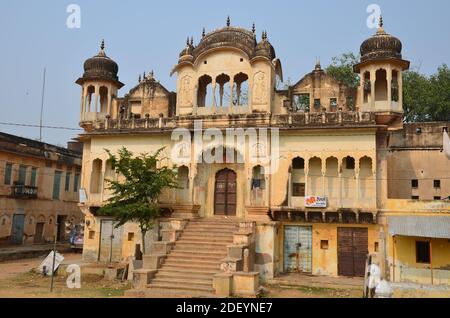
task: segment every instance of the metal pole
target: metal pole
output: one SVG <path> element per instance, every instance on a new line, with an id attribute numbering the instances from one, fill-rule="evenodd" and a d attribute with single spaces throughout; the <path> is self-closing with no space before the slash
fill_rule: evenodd
<path id="1" fill-rule="evenodd" d="M 42 93 L 41 104 L 40 119 L 40 123 L 39 128 L 40 126 L 40 132 L 39 141 L 42 141 L 42 125 L 43 115 L 44 99 L 45 87 L 46 73 L 46 69 L 44 66 L 43 81 Z"/>
<path id="2" fill-rule="evenodd" d="M 56 250 L 57 236 L 58 222 L 55 222 L 56 225 L 54 239 L 53 257 L 52 267 L 51 278 L 51 283 L 50 292 L 53 292 L 54 278 L 55 264 L 56 254 Z"/>

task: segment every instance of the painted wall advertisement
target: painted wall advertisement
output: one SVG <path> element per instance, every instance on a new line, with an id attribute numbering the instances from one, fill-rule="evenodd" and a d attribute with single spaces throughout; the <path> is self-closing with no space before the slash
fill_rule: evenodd
<path id="1" fill-rule="evenodd" d="M 327 199 L 326 197 L 312 196 L 308 196 L 306 197 L 305 198 L 305 207 L 320 208 L 326 208 L 327 206 Z"/>

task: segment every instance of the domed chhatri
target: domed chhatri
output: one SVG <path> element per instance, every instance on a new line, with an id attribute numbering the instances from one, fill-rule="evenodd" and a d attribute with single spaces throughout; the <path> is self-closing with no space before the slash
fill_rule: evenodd
<path id="1" fill-rule="evenodd" d="M 98 54 L 86 60 L 84 64 L 84 72 L 82 77 L 78 81 L 84 82 L 84 80 L 100 79 L 108 80 L 119 83 L 123 86 L 123 84 L 119 82 L 118 73 L 118 64 L 106 55 L 105 50 L 104 40 L 102 40 L 99 53 Z"/>
<path id="2" fill-rule="evenodd" d="M 263 31 L 262 35 L 262 39 L 257 45 L 255 49 L 255 57 L 258 56 L 266 57 L 270 60 L 273 60 L 276 56 L 275 51 L 273 47 L 267 38 L 267 32 Z"/>
<path id="3" fill-rule="evenodd" d="M 380 15 L 379 27 L 375 35 L 368 39 L 363 42 L 360 48 L 361 62 L 364 62 L 369 60 L 386 59 L 402 59 L 402 45 L 401 41 L 397 38 L 385 32 L 383 26 L 383 20 Z"/>
<path id="4" fill-rule="evenodd" d="M 230 18 L 228 16 L 226 26 L 208 33 L 207 34 L 203 28 L 202 37 L 198 45 L 194 46 L 192 42 L 180 53 L 180 58 L 179 62 L 188 61 L 193 62 L 201 55 L 207 51 L 226 47 L 230 47 L 238 49 L 242 51 L 251 59 L 255 57 L 265 57 L 272 60 L 276 57 L 274 48 L 267 39 L 267 33 L 263 31 L 263 38 L 261 42 L 257 43 L 255 32 L 255 26 L 253 25 L 251 30 L 232 26 Z"/>

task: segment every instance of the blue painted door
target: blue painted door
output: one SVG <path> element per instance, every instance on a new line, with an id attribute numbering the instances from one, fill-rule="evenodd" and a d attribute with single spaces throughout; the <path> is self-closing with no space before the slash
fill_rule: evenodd
<path id="1" fill-rule="evenodd" d="M 312 273 L 312 228 L 309 226 L 285 226 L 284 235 L 284 268 L 286 272 L 294 271 L 308 273 Z"/>
<path id="2" fill-rule="evenodd" d="M 23 243 L 24 225 L 24 223 L 25 215 L 21 214 L 14 214 L 13 219 L 11 233 L 11 243 L 13 244 L 17 244 L 19 245 Z"/>

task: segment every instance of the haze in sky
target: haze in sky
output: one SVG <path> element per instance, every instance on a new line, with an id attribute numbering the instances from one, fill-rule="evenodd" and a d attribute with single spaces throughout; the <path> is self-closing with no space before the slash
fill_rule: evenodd
<path id="1" fill-rule="evenodd" d="M 399 37 L 403 43 L 403 58 L 411 61 L 412 68 L 419 67 L 422 73 L 433 74 L 441 63 L 450 64 L 450 0 L 413 1 L 361 0 L 332 1 L 328 0 L 308 1 L 276 0 L 179 1 L 171 0 L 160 1 L 80 0 L 27 1 L 23 0 L 0 0 L 0 105 L 1 109 L 0 122 L 28 124 L 39 124 L 43 70 L 46 66 L 47 72 L 43 125 L 78 128 L 81 94 L 81 88 L 73 82 L 83 74 L 83 62 L 98 52 L 101 39 L 105 38 L 107 55 L 119 63 L 119 80 L 127 85 L 120 90 L 121 97 L 137 84 L 139 74 L 153 70 L 156 78 L 169 90 L 175 90 L 175 76 L 170 77 L 170 71 L 177 62 L 179 52 L 185 47 L 186 36 L 193 36 L 195 44 L 200 40 L 203 26 L 208 31 L 225 26 L 227 15 L 231 16 L 231 25 L 250 28 L 255 21 L 258 38 L 265 29 L 282 63 L 285 82 L 295 83 L 314 68 L 315 60 L 320 57 L 322 67 L 326 67 L 333 57 L 349 51 L 358 53 L 360 44 L 376 31 L 367 27 L 367 7 L 371 4 L 377 4 L 381 8 L 386 32 Z M 43 129 L 43 140 L 50 143 L 64 145 L 81 131 Z M 39 128 L 18 127 L 0 124 L 0 131 L 34 139 L 39 137 Z M 70 14 L 66 10 L 70 4 L 77 4 L 81 10 L 81 28 L 68 28 L 66 22 Z"/>

